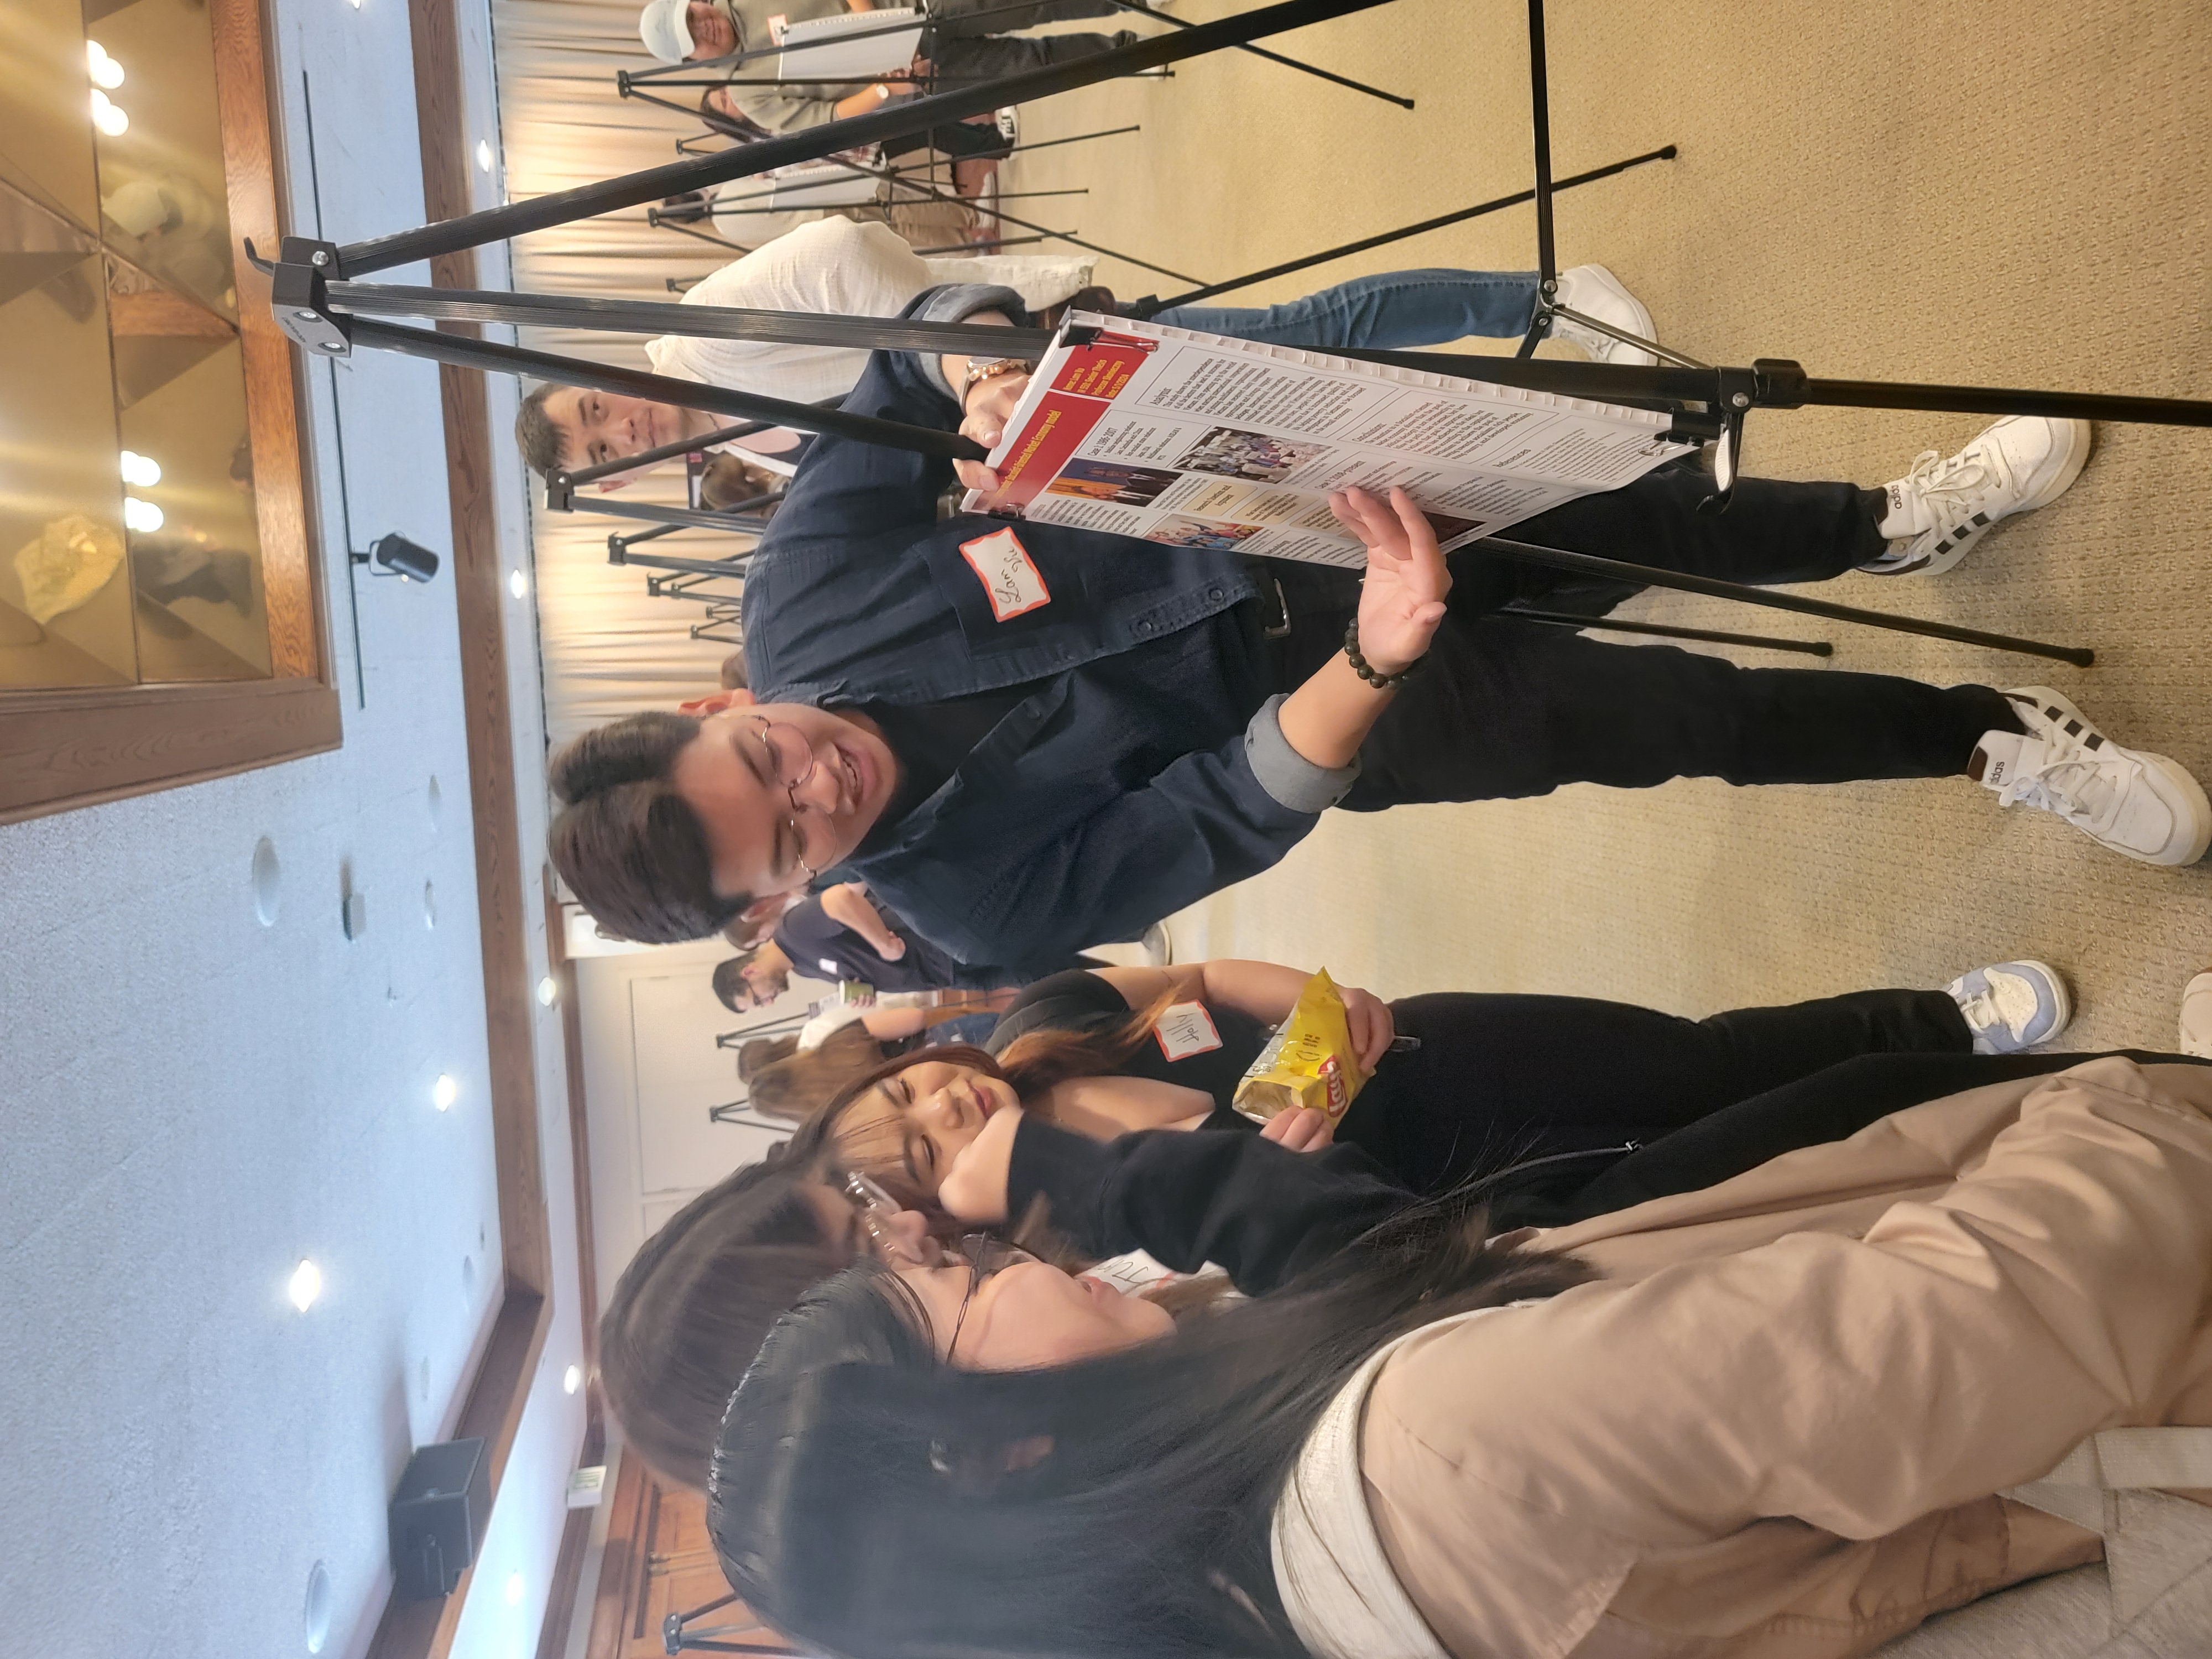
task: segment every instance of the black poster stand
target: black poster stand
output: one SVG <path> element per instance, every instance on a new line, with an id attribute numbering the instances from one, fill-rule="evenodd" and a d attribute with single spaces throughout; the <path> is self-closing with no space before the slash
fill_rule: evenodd
<path id="1" fill-rule="evenodd" d="M 342 356 L 365 346 L 489 372 L 517 373 L 951 459 L 983 459 L 983 447 L 955 434 L 377 320 L 381 316 L 632 331 L 876 349 L 1037 353 L 1054 337 L 1045 332 L 583 298 L 385 286 L 360 280 L 380 271 L 884 140 L 1376 7 L 1387 0 L 1284 0 L 1272 5 L 999 81 L 921 96 L 868 114 L 346 246 L 288 235 L 274 263 L 246 252 L 272 277 L 272 312 L 285 332 L 312 356 Z M 1703 366 L 1557 306 L 1556 282 L 1541 0 L 1529 0 L 1540 283 L 1538 319 L 1519 359 L 1389 351 L 1343 351 L 1340 355 L 1670 412 L 1678 441 L 1715 443 L 1716 506 L 1724 507 L 1734 483 L 1744 420 L 1750 410 L 1820 405 L 2212 426 L 2212 401 L 1816 379 L 1790 359 L 1759 358 L 1747 368 Z M 1887 615 L 1580 554 L 1494 539 L 1480 545 L 1519 562 L 1601 572 L 1614 579 L 2081 664 L 2092 652 Z M 1525 355 L 1559 315 L 1656 351 L 1668 365 L 1641 367 L 1538 359 Z M 573 504 L 575 475 L 556 475 L 548 486 Z M 620 516 L 663 518 L 685 510 L 629 507 Z M 1316 258 L 1376 244 L 1374 238 Z"/>

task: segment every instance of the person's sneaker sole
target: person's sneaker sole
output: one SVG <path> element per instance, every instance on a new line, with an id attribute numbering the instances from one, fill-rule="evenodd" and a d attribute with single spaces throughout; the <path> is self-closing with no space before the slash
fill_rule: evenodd
<path id="1" fill-rule="evenodd" d="M 2179 1033 L 2179 1052 L 2195 1057 L 2212 1059 L 2212 969 L 2194 975 L 2184 989 Z"/>
<path id="2" fill-rule="evenodd" d="M 2154 763 L 2192 809 L 2193 838 L 2179 857 L 2141 854 L 2100 842 L 2109 849 L 2142 862 L 2163 867 L 2182 867 L 2199 862 L 2212 848 L 2212 801 L 2191 773 L 2172 758 L 2150 751 L 2129 749 L 2128 752 L 2148 763 Z M 2063 694 L 2048 686 L 2025 686 L 2003 693 L 2008 698 L 2032 702 L 2069 737 L 2082 738 L 2086 747 L 2094 751 L 2112 742 Z"/>
<path id="3" fill-rule="evenodd" d="M 1937 543 L 1926 556 L 1893 565 L 1876 561 L 1860 568 L 1870 574 L 1884 576 L 1911 574 L 1940 575 L 1953 568 L 1965 558 L 1987 532 L 2003 519 L 2049 505 L 2064 493 L 2080 476 L 2094 447 L 2094 432 L 2088 422 L 2075 420 L 2048 422 L 2064 434 L 2057 471 L 2007 514 L 1996 517 L 1978 513 Z M 1985 434 L 2005 422 L 2001 421 L 1984 429 Z M 2008 416 L 2007 421 L 2025 417 Z"/>

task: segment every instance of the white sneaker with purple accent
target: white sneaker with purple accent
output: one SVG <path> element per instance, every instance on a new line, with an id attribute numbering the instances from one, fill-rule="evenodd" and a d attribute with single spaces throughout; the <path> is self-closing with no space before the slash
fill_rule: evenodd
<path id="1" fill-rule="evenodd" d="M 2066 985 L 2056 969 L 2040 961 L 2021 959 L 1978 969 L 1955 980 L 1945 988 L 1958 1006 L 1973 1036 L 1973 1051 L 1983 1055 L 2020 1053 L 2054 1039 L 2070 1020 L 2072 1005 Z"/>

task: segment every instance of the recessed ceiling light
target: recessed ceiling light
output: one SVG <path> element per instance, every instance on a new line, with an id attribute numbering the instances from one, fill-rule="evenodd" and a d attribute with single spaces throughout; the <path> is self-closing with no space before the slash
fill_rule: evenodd
<path id="1" fill-rule="evenodd" d="M 448 1074 L 441 1074 L 436 1079 L 433 1091 L 433 1100 L 436 1109 L 441 1111 L 448 1109 L 458 1098 L 459 1086 L 455 1079 Z"/>
<path id="2" fill-rule="evenodd" d="M 159 531 L 165 521 L 165 515 L 158 505 L 137 497 L 126 496 L 124 504 L 124 516 L 126 527 L 134 532 L 147 533 Z"/>
<path id="3" fill-rule="evenodd" d="M 580 1366 L 571 1364 L 564 1371 L 562 1381 L 564 1393 L 570 1395 L 576 1393 L 582 1381 L 582 1373 Z"/>
<path id="4" fill-rule="evenodd" d="M 550 1007 L 557 999 L 559 988 L 556 980 L 550 975 L 541 978 L 536 988 L 537 999 L 542 1006 Z"/>
<path id="5" fill-rule="evenodd" d="M 139 488 L 150 488 L 159 484 L 163 474 L 158 462 L 152 458 L 125 449 L 119 453 L 120 474 L 125 483 Z"/>
<path id="6" fill-rule="evenodd" d="M 96 86 L 111 90 L 119 86 L 126 77 L 122 65 L 110 55 L 98 40 L 87 40 L 88 66 L 91 79 Z"/>
<path id="7" fill-rule="evenodd" d="M 518 600 L 525 598 L 528 590 L 528 580 L 525 573 L 519 568 L 509 572 L 508 585 L 511 594 Z"/>
<path id="8" fill-rule="evenodd" d="M 494 154 L 487 140 L 479 139 L 475 152 L 477 162 L 480 169 L 488 173 L 491 172 L 494 165 Z"/>
<path id="9" fill-rule="evenodd" d="M 129 128 L 129 118 L 125 112 L 109 100 L 106 93 L 95 86 L 90 92 L 90 112 L 93 124 L 102 133 L 109 137 L 118 137 Z"/>
<path id="10" fill-rule="evenodd" d="M 298 1265 L 288 1282 L 288 1297 L 296 1310 L 304 1312 L 320 1297 L 323 1283 L 320 1270 L 312 1261 L 303 1259 Z"/>

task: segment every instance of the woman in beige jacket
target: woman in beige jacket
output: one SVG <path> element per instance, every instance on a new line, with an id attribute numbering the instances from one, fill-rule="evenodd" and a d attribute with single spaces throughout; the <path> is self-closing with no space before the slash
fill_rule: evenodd
<path id="1" fill-rule="evenodd" d="M 1793 1152 L 1727 1182 L 1547 1234 L 1474 1242 L 1433 1218 L 1393 1228 L 1320 1283 L 1170 1329 L 1165 1316 L 1017 1255 L 840 1275 L 781 1323 L 732 1401 L 716 1464 L 711 1523 L 730 1581 L 767 1622 L 828 1652 L 860 1656 L 1302 1654 L 1379 1659 L 1852 1655 L 2011 1583 L 2097 1559 L 2101 1539 L 2027 1490 L 2100 1431 L 2212 1419 L 2212 1069 L 2107 1059 L 1914 1107 L 1841 1142 Z"/>

